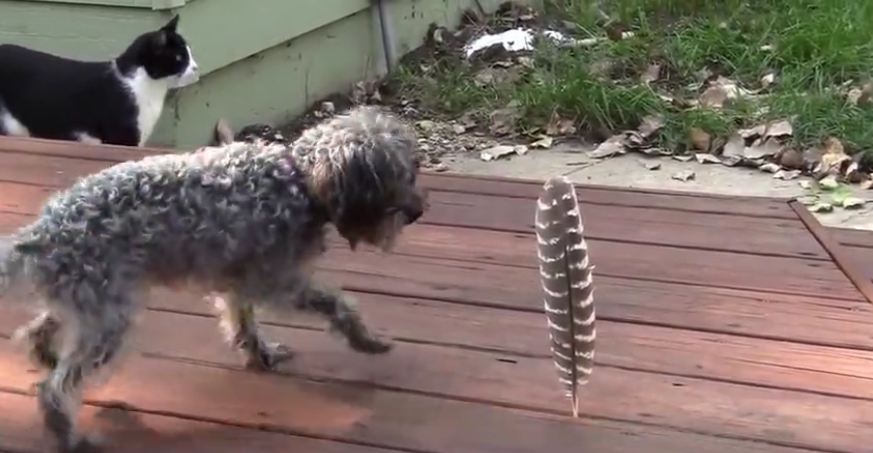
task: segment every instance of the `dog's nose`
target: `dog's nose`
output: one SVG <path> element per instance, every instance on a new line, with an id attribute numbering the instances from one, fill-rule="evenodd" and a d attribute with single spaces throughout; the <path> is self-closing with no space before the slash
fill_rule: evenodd
<path id="1" fill-rule="evenodd" d="M 418 220 L 423 214 L 423 210 L 420 206 L 415 208 L 407 209 L 405 213 L 407 221 L 407 225 L 411 224 Z"/>

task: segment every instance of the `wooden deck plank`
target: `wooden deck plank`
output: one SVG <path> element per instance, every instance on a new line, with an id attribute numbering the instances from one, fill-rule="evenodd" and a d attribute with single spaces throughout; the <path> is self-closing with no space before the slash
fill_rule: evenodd
<path id="1" fill-rule="evenodd" d="M 678 213 L 661 209 L 582 204 L 589 239 L 597 239 L 698 248 L 707 248 L 748 253 L 806 258 L 829 259 L 826 251 L 808 234 L 800 220 L 764 218 L 740 218 L 704 213 Z M 453 225 L 495 229 L 512 232 L 533 233 L 532 200 L 473 195 L 433 190 L 429 197 L 430 208 L 420 222 L 424 224 Z M 0 201 L 0 211 L 34 215 L 55 189 L 45 186 L 5 182 L 0 177 L 0 193 L 7 194 Z M 712 241 L 713 234 L 732 239 L 723 241 Z"/>
<path id="2" fill-rule="evenodd" d="M 794 220 L 797 216 L 785 205 L 785 200 L 759 197 L 744 197 L 724 195 L 623 188 L 578 184 L 577 191 L 579 201 L 584 204 L 600 204 L 616 206 L 655 208 L 687 213 L 691 212 L 750 217 L 768 217 Z M 422 186 L 433 189 L 483 195 L 494 195 L 535 200 L 542 186 L 542 182 L 490 178 L 464 175 L 430 174 L 425 173 L 420 179 Z"/>
<path id="3" fill-rule="evenodd" d="M 93 396 L 101 401 L 120 400 L 148 411 L 195 417 L 207 414 L 228 423 L 248 426 L 256 422 L 294 432 L 390 447 L 452 451 L 501 451 L 522 440 L 507 434 L 496 440 L 487 434 L 461 433 L 475 412 L 490 429 L 504 429 L 529 438 L 522 450 L 561 448 L 589 438 L 566 414 L 568 403 L 557 383 L 551 359 L 510 357 L 501 354 L 404 343 L 389 355 L 374 358 L 354 353 L 323 333 L 271 329 L 272 338 L 298 346 L 300 353 L 294 362 L 283 368 L 289 375 L 277 376 L 227 371 L 238 368 L 239 359 L 220 340 L 214 320 L 206 318 L 180 319 L 180 315 L 151 315 L 145 322 L 134 345 L 150 353 L 148 358 L 130 357 L 105 390 Z M 807 448 L 850 451 L 873 442 L 873 433 L 863 428 L 873 421 L 873 402 L 605 367 L 600 367 L 597 378 L 586 387 L 581 410 L 588 417 L 643 423 L 696 432 Z M 0 347 L 0 376 L 5 385 L 21 391 L 26 390 L 23 373 L 12 371 L 23 365 Z M 451 420 L 436 430 L 464 438 L 462 445 L 431 432 L 435 421 L 432 410 Z M 493 406 L 493 402 L 525 411 L 515 412 Z M 413 428 L 408 424 L 427 420 L 425 427 Z M 603 433 L 598 432 L 596 443 L 604 442 Z M 178 376 L 171 384 L 163 376 Z M 222 390 L 231 384 L 238 392 Z"/>
<path id="4" fill-rule="evenodd" d="M 233 354 L 226 364 L 189 363 L 161 358 L 130 357 L 106 386 L 86 397 L 89 402 L 121 401 L 142 411 L 280 432 L 416 451 L 458 452 L 463 451 L 489 452 L 558 451 L 593 451 L 607 453 L 638 451 L 671 453 L 703 451 L 721 443 L 709 436 L 695 436 L 662 428 L 584 419 L 579 420 L 528 410 L 516 410 L 476 403 L 372 387 L 298 378 L 286 375 L 245 372 L 229 367 Z M 30 377 L 17 371 L 26 364 L 11 351 L 8 342 L 0 342 L 0 376 L 6 387 L 18 392 L 27 391 L 31 383 Z M 761 442 L 727 442 L 718 451 L 779 451 Z M 366 372 L 368 380 L 385 372 L 372 365 Z M 844 438 L 836 447 L 841 447 L 854 440 Z"/>
<path id="5" fill-rule="evenodd" d="M 591 240 L 591 256 L 598 261 L 597 275 L 727 287 L 854 300 L 862 298 L 844 274 L 830 262 L 806 259 L 739 254 L 726 252 L 661 247 L 650 245 Z M 448 227 L 416 226 L 407 233 L 398 248 L 399 255 L 386 256 L 368 251 L 351 252 L 335 246 L 327 256 L 329 269 L 352 273 L 377 274 L 384 279 L 417 274 L 410 278 L 426 278 L 424 282 L 442 287 L 446 286 L 475 288 L 489 282 L 481 280 L 482 274 L 494 273 L 504 281 L 520 277 L 529 284 L 532 292 L 537 290 L 534 256 L 532 252 L 533 236 Z M 0 213 L 1 234 L 11 232 L 15 222 L 23 220 L 20 215 Z M 447 253 L 456 257 L 463 253 L 472 258 L 470 262 L 433 258 Z M 507 268 L 502 264 L 520 264 L 528 268 Z M 435 295 L 414 293 L 428 297 Z M 475 300 L 491 301 L 480 297 Z"/>
<path id="6" fill-rule="evenodd" d="M 873 400 L 873 352 L 747 337 L 600 320 L 598 331 L 601 346 L 597 358 L 598 365 L 722 381 Z M 491 352 L 508 358 L 543 359 L 548 363 L 551 357 L 546 346 L 547 336 L 542 332 L 543 318 L 541 314 L 458 305 L 446 305 L 437 301 L 417 299 L 362 295 L 361 300 L 364 313 L 370 324 L 381 333 L 404 343 Z M 161 335 L 154 326 L 174 326 L 184 332 L 188 322 L 202 326 L 205 333 L 188 341 L 196 343 L 218 340 L 216 323 L 209 314 L 210 310 L 197 296 L 160 291 L 156 297 L 161 301 L 153 305 L 169 311 L 149 311 L 145 339 Z M 292 329 L 283 336 L 295 338 L 294 345 L 298 345 L 301 337 L 315 335 L 302 350 L 324 349 L 320 341 L 336 342 L 322 337 L 325 322 L 310 317 L 269 313 L 261 317 L 274 329 Z M 0 309 L 0 332 L 8 333 L 28 319 L 23 313 Z M 345 358 L 322 367 L 331 370 L 339 367 Z M 152 350 L 154 339 L 142 345 L 142 350 Z M 719 345 L 700 355 L 700 348 L 709 345 Z M 173 352 L 169 344 L 165 350 Z"/>
<path id="7" fill-rule="evenodd" d="M 590 244 L 592 260 L 597 260 L 599 275 L 620 278 L 644 279 L 731 288 L 849 300 L 864 300 L 844 276 L 829 263 L 816 261 L 793 266 L 783 258 L 740 256 L 725 256 L 718 252 L 688 252 L 678 249 L 666 254 L 663 248 L 622 244 Z M 370 282 L 365 288 L 373 291 L 522 307 L 539 308 L 538 274 L 535 269 L 416 256 L 386 255 L 361 251 L 353 252 L 333 247 L 318 268 L 357 276 L 359 281 Z M 618 257 L 623 257 L 624 268 L 607 266 Z"/>
<path id="8" fill-rule="evenodd" d="M 82 426 L 87 430 L 98 429 L 105 441 L 106 450 L 115 453 L 189 453 L 194 452 L 227 453 L 255 452 L 274 453 L 300 452 L 323 453 L 396 453 L 397 450 L 370 447 L 243 428 L 228 425 L 196 421 L 180 418 L 85 405 L 82 411 Z M 18 453 L 42 453 L 48 450 L 35 399 L 31 396 L 0 392 L 0 451 L 10 451 Z"/>
<path id="9" fill-rule="evenodd" d="M 710 287 L 693 269 L 677 280 L 674 268 L 662 266 L 660 262 L 635 259 L 635 253 L 629 253 L 627 259 L 610 264 L 613 254 L 597 254 L 597 243 L 592 243 L 595 256 L 600 257 L 596 278 L 599 316 L 604 319 L 764 337 L 862 349 L 873 349 L 873 333 L 868 329 L 873 310 L 863 301 L 834 300 L 802 294 L 764 293 L 750 290 Z M 353 256 L 351 271 L 336 270 L 329 260 L 324 263 L 324 277 L 353 289 L 456 300 L 465 303 L 489 303 L 539 312 L 535 264 L 528 249 L 530 237 L 473 230 L 454 231 L 443 227 L 422 226 L 412 228 L 399 244 L 397 253 L 409 253 L 412 257 L 370 255 L 362 250 Z M 610 277 L 607 273 L 611 266 L 623 275 L 634 276 L 633 270 L 668 272 L 660 277 L 680 283 Z M 0 215 L 0 233 L 9 231 L 27 218 Z M 477 269 L 482 269 L 481 262 L 489 265 L 486 269 L 470 274 L 467 263 L 426 258 L 433 255 L 440 255 L 455 260 L 472 260 Z M 382 273 L 381 262 L 402 262 L 387 269 L 407 269 L 400 273 Z M 441 271 L 444 263 L 457 271 L 443 279 L 432 273 Z M 419 260 L 412 268 L 405 265 L 407 259 Z M 718 283 L 720 274 L 713 272 L 711 282 Z M 460 281 L 452 280 L 457 273 L 465 274 Z M 462 235 L 471 240 L 458 241 L 456 235 Z M 394 280 L 405 275 L 413 275 L 408 279 Z"/>
<path id="10" fill-rule="evenodd" d="M 687 212 L 708 212 L 748 216 L 757 216 L 795 219 L 794 215 L 784 204 L 782 200 L 770 198 L 756 198 L 706 194 L 586 185 L 580 185 L 579 190 L 580 197 L 584 202 L 618 206 L 652 207 Z M 67 158 L 67 166 L 70 160 L 102 161 L 104 166 L 150 155 L 176 151 L 163 149 L 122 147 L 108 145 L 86 146 L 76 143 L 25 138 L 0 137 L 0 160 L 4 159 L 3 154 L 11 154 L 13 159 L 28 155 L 50 160 L 55 157 Z M 435 187 L 462 192 L 532 198 L 536 198 L 541 182 L 515 179 L 461 176 L 429 173 L 424 172 L 421 177 L 421 184 L 426 187 Z"/>
<path id="11" fill-rule="evenodd" d="M 581 208 L 588 238 L 696 248 L 733 251 L 763 255 L 767 254 L 826 259 L 828 255 L 817 242 L 807 234 L 804 225 L 798 220 L 738 217 L 703 213 L 679 213 L 663 209 L 587 204 L 581 200 Z M 430 191 L 428 199 L 430 207 L 421 222 L 442 225 L 473 227 L 512 232 L 533 233 L 533 200 L 440 191 Z"/>

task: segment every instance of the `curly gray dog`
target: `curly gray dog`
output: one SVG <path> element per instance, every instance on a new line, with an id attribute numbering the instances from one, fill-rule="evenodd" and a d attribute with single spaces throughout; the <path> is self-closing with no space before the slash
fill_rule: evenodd
<path id="1" fill-rule="evenodd" d="M 82 179 L 47 202 L 39 218 L 0 243 L 0 294 L 17 282 L 29 282 L 44 303 L 39 316 L 19 331 L 35 360 L 50 371 L 38 387 L 38 401 L 47 427 L 63 451 L 70 451 L 89 443 L 75 433 L 74 420 L 84 379 L 103 367 L 115 357 L 144 290 L 153 285 L 193 284 L 219 302 L 223 326 L 232 345 L 244 353 L 248 366 L 269 370 L 292 353 L 286 347 L 264 340 L 254 317 L 254 304 L 313 311 L 327 317 L 333 330 L 340 332 L 353 350 L 372 354 L 388 352 L 391 344 L 371 334 L 349 298 L 337 290 L 324 288 L 310 279 L 313 259 L 324 253 L 326 229 L 331 223 L 353 248 L 363 242 L 389 250 L 404 227 L 416 221 L 426 208 L 425 194 L 416 188 L 417 165 L 415 136 L 397 119 L 371 108 L 359 108 L 307 130 L 291 145 L 236 142 L 183 154 L 156 156 L 117 165 Z"/>

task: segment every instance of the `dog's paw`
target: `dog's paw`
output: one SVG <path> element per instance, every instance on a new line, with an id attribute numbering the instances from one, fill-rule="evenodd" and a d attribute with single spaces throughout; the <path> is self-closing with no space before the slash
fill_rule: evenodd
<path id="1" fill-rule="evenodd" d="M 389 352 L 393 347 L 393 343 L 373 336 L 365 336 L 367 337 L 353 338 L 349 339 L 349 344 L 352 349 L 358 352 L 369 354 L 383 354 Z"/>
<path id="2" fill-rule="evenodd" d="M 71 444 L 59 448 L 59 451 L 65 453 L 99 453 L 105 451 L 103 444 L 100 438 L 89 436 L 83 436 L 77 441 Z"/>
<path id="3" fill-rule="evenodd" d="M 261 371 L 269 371 L 273 370 L 281 363 L 289 360 L 294 357 L 294 352 L 286 346 L 278 343 L 263 344 L 256 352 L 249 355 L 245 366 L 249 369 Z"/>

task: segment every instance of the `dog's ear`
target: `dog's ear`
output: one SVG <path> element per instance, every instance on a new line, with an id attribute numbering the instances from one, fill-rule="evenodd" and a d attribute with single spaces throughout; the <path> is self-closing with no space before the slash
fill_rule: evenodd
<path id="1" fill-rule="evenodd" d="M 332 171 L 334 199 L 332 209 L 336 227 L 344 236 L 350 239 L 368 231 L 377 228 L 388 210 L 392 191 L 391 184 L 392 178 L 385 178 L 381 172 L 390 171 L 391 167 L 383 153 L 354 152 L 347 156 L 343 168 Z"/>

